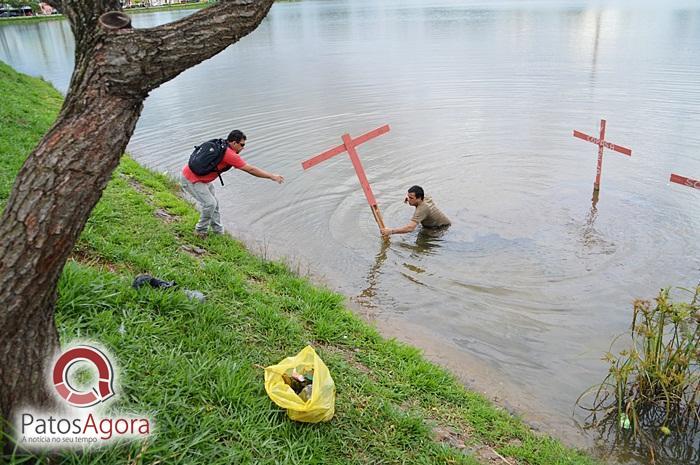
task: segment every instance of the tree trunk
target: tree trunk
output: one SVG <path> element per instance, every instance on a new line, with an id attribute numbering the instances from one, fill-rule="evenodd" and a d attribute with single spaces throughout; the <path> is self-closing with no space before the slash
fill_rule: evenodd
<path id="1" fill-rule="evenodd" d="M 63 267 L 72 249 L 119 160 L 142 110 L 142 102 L 110 96 L 94 97 L 93 104 L 86 112 L 78 114 L 74 111 L 65 112 L 31 155 L 20 172 L 0 225 L 2 244 L 0 251 L 0 327 L 3 335 L 0 344 L 0 403 L 3 417 L 9 420 L 15 407 L 47 405 L 51 398 L 45 389 L 50 371 L 49 364 L 59 347 L 57 332 L 54 325 L 55 289 Z"/>
<path id="2" fill-rule="evenodd" d="M 119 9 L 119 0 L 65 0 L 50 2 L 68 15 L 76 41 L 76 64 L 69 91 L 58 119 L 26 161 L 19 173 L 0 223 L 0 418 L 11 422 L 19 408 L 48 406 L 53 398 L 48 388 L 50 364 L 60 346 L 54 322 L 57 283 L 66 261 L 130 139 L 149 91 L 216 53 L 255 29 L 270 8 L 272 0 L 226 0 L 174 23 L 146 30 L 121 29 L 115 30 L 100 26 L 99 16 L 104 12 Z"/>

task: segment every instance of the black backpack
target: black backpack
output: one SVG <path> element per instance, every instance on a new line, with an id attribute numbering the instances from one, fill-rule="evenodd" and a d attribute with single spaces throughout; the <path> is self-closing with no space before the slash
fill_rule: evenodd
<path id="1" fill-rule="evenodd" d="M 203 176 L 215 172 L 217 173 L 223 187 L 224 184 L 220 174 L 231 168 L 229 167 L 219 171 L 216 168 L 222 160 L 228 147 L 228 142 L 223 139 L 213 139 L 194 147 L 194 150 L 189 158 L 188 165 L 191 171 L 198 176 Z"/>

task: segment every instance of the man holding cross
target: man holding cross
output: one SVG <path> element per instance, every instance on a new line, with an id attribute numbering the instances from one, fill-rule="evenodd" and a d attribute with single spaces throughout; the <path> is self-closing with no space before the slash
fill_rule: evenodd
<path id="1" fill-rule="evenodd" d="M 357 153 L 356 147 L 391 130 L 388 125 L 384 125 L 358 137 L 353 138 L 347 133 L 342 136 L 343 143 L 312 158 L 302 162 L 302 168 L 306 170 L 342 153 L 347 152 L 355 170 L 368 203 L 382 235 L 387 236 L 394 234 L 407 233 L 413 231 L 420 222 L 425 228 L 437 228 L 446 227 L 451 224 L 450 220 L 435 206 L 430 198 L 425 198 L 423 189 L 419 186 L 413 186 L 409 189 L 405 202 L 417 208 L 409 224 L 400 228 L 386 228 L 375 198 Z"/>
<path id="2" fill-rule="evenodd" d="M 433 229 L 447 227 L 451 225 L 449 218 L 437 208 L 430 197 L 425 198 L 424 190 L 420 186 L 414 185 L 409 189 L 404 202 L 416 208 L 414 214 L 409 223 L 402 227 L 398 228 L 381 228 L 381 235 L 388 236 L 394 234 L 401 234 L 413 232 L 419 223 L 425 228 L 429 228 Z"/>

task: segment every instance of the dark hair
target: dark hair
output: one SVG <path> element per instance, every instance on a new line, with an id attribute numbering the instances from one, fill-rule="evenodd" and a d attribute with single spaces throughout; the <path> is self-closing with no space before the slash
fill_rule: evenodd
<path id="1" fill-rule="evenodd" d="M 419 199 L 424 199 L 424 192 L 423 188 L 417 185 L 414 185 L 408 189 L 408 193 L 414 193 L 416 198 Z"/>
<path id="2" fill-rule="evenodd" d="M 229 142 L 236 142 L 240 144 L 241 140 L 247 139 L 245 135 L 242 131 L 238 130 L 234 130 L 229 133 L 227 140 Z"/>

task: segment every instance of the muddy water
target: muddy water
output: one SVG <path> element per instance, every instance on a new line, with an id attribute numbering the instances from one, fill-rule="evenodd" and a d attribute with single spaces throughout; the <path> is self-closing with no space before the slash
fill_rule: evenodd
<path id="1" fill-rule="evenodd" d="M 138 160 L 160 171 L 177 174 L 195 143 L 241 127 L 249 137 L 243 156 L 249 162 L 286 175 L 283 187 L 239 173 L 228 173 L 226 187 L 219 190 L 226 227 L 261 253 L 283 258 L 352 297 L 364 315 L 391 334 L 425 348 L 429 356 L 462 374 L 463 380 L 496 396 L 542 429 L 583 445 L 591 443 L 577 432 L 570 414 L 577 395 L 607 373 L 600 359 L 614 337 L 629 326 L 632 299 L 652 297 L 661 286 L 694 286 L 700 277 L 700 191 L 668 183 L 671 172 L 700 178 L 700 4 L 688 1 L 667 2 L 503 1 L 307 1 L 276 4 L 260 28 L 220 55 L 188 71 L 152 93 L 129 148 Z M 388 122 L 392 131 L 358 148 L 387 224 L 404 225 L 413 211 L 402 203 L 405 188 L 420 183 L 454 223 L 450 231 L 435 236 L 421 232 L 395 237 L 383 246 L 349 160 L 343 155 L 303 173 L 300 162 L 340 143 L 342 133 L 358 135 Z M 72 65 L 72 43 L 65 23 L 0 27 L 0 58 L 19 69 L 44 76 L 65 90 Z M 610 151 L 605 153 L 600 200 L 591 202 L 597 147 L 572 137 L 573 129 L 596 135 L 600 118 L 608 120 L 606 139 L 634 150 L 632 158 Z M 186 12 L 135 16 L 138 28 L 171 21 Z"/>

